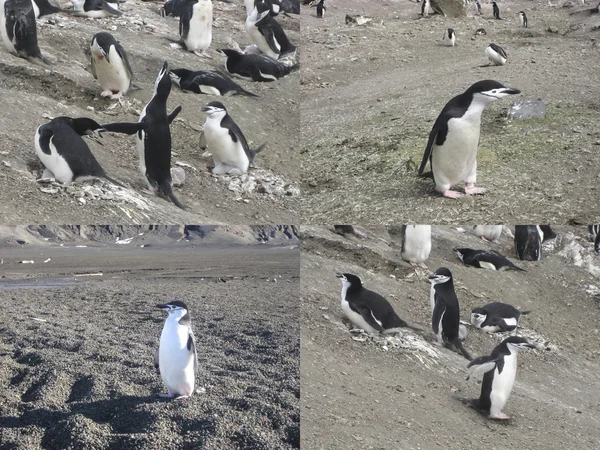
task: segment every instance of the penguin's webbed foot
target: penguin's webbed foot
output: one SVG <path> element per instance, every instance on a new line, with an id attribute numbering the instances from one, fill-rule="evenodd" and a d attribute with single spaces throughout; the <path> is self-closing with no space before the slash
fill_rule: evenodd
<path id="1" fill-rule="evenodd" d="M 212 59 L 212 57 L 203 51 L 204 52 L 197 51 L 197 50 L 193 52 L 196 56 L 208 59 Z"/>
<path id="2" fill-rule="evenodd" d="M 468 195 L 483 195 L 488 191 L 484 188 L 478 188 L 471 184 L 467 184 L 465 188 L 465 194 Z"/>
<path id="3" fill-rule="evenodd" d="M 503 412 L 499 412 L 493 415 L 491 413 L 489 417 L 492 419 L 499 420 L 507 420 L 511 418 Z"/>
<path id="4" fill-rule="evenodd" d="M 447 198 L 456 199 L 460 198 L 464 196 L 465 195 L 457 191 L 449 190 L 445 190 L 447 191 L 442 192 L 442 195 Z"/>
<path id="5" fill-rule="evenodd" d="M 118 92 L 113 94 L 111 90 L 110 99 L 115 100 L 119 100 L 120 102 L 122 95 L 123 97 L 123 92 Z M 122 104 L 121 101 L 120 103 Z"/>
<path id="6" fill-rule="evenodd" d="M 112 99 L 113 93 L 111 90 L 106 90 L 101 93 L 101 97 L 111 97 Z"/>

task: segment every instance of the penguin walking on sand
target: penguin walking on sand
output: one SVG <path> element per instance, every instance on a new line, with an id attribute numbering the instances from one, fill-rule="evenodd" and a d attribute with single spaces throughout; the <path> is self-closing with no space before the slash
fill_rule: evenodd
<path id="1" fill-rule="evenodd" d="M 423 331 L 421 328 L 415 327 L 408 324 L 397 315 L 392 306 L 384 297 L 363 287 L 361 280 L 358 276 L 347 273 L 340 273 L 335 275 L 340 279 L 342 284 L 341 299 L 341 303 L 342 309 L 345 315 L 352 323 L 356 327 L 370 334 L 375 334 L 380 333 L 387 334 L 399 332 L 402 328 L 407 328 L 416 331 Z"/>
<path id="2" fill-rule="evenodd" d="M 505 332 L 514 331 L 517 327 L 521 315 L 527 315 L 532 311 L 521 311 L 509 304 L 498 302 L 493 302 L 481 307 L 473 308 L 471 315 L 471 324 L 477 328 L 479 328 L 489 333 Z"/>
<path id="3" fill-rule="evenodd" d="M 202 111 L 206 113 L 207 117 L 203 127 L 203 133 L 201 137 L 201 147 L 205 146 L 210 151 L 215 165 L 211 172 L 216 175 L 239 175 L 247 173 L 248 169 L 253 163 L 256 154 L 263 150 L 267 143 L 264 143 L 257 149 L 250 148 L 244 135 L 238 126 L 229 115 L 224 105 L 219 102 L 211 102 L 202 108 Z"/>
<path id="4" fill-rule="evenodd" d="M 108 131 L 129 134 L 136 134 L 136 144 L 139 155 L 139 166 L 142 176 L 146 181 L 151 194 L 159 194 L 168 198 L 179 208 L 186 209 L 175 197 L 172 188 L 171 169 L 171 138 L 170 125 L 180 112 L 182 108 L 178 106 L 169 114 L 167 114 L 167 100 L 171 90 L 171 79 L 169 75 L 168 64 L 166 61 L 158 74 L 155 82 L 153 96 L 141 112 L 139 122 L 135 123 L 112 123 L 101 126 Z"/>
<path id="5" fill-rule="evenodd" d="M 431 249 L 431 225 L 403 225 L 401 232 L 402 239 L 401 254 L 402 259 L 414 266 L 418 266 L 426 269 L 425 261 L 428 259 Z"/>
<path id="6" fill-rule="evenodd" d="M 542 253 L 543 233 L 539 225 L 515 225 L 514 241 L 516 249 L 517 257 L 519 260 L 530 261 L 540 261 Z"/>
<path id="7" fill-rule="evenodd" d="M 109 97 L 114 100 L 118 99 L 128 91 L 130 87 L 133 74 L 126 52 L 119 42 L 109 32 L 101 32 L 94 35 L 90 44 L 92 75 L 97 79 L 104 90 L 101 94 L 102 97 Z"/>
<path id="8" fill-rule="evenodd" d="M 499 8 L 496 2 L 492 2 L 493 10 L 493 17 L 498 20 L 501 20 Z"/>
<path id="9" fill-rule="evenodd" d="M 445 345 L 452 344 L 467 360 L 472 360 L 471 356 L 464 348 L 461 341 L 460 312 L 459 303 L 455 291 L 452 275 L 449 269 L 441 267 L 429 277 L 431 288 L 432 323 L 432 328 L 437 337 L 438 342 Z"/>
<path id="10" fill-rule="evenodd" d="M 70 0 L 73 4 L 73 14 L 79 16 L 83 16 L 91 18 L 96 18 L 117 17 L 123 14 L 118 8 L 118 4 L 123 2 L 117 1 L 113 2 L 109 2 L 105 0 Z"/>
<path id="11" fill-rule="evenodd" d="M 225 68 L 229 74 L 235 75 L 241 78 L 257 82 L 271 82 L 283 77 L 291 72 L 293 67 L 284 64 L 272 58 L 266 56 L 254 54 L 247 54 L 231 49 L 222 49 L 218 51 L 226 56 Z"/>
<path id="12" fill-rule="evenodd" d="M 266 55 L 272 58 L 276 59 L 285 54 L 295 52 L 296 48 L 289 40 L 280 24 L 269 14 L 270 8 L 266 5 L 259 2 L 254 8 L 246 20 L 246 30 L 249 36 L 258 49 Z"/>
<path id="13" fill-rule="evenodd" d="M 43 57 L 39 48 L 37 36 L 36 19 L 36 15 L 33 4 L 31 0 L 0 0 L 0 31 L 4 43 L 9 52 L 33 62 L 36 58 L 49 65 L 48 60 Z"/>
<path id="14" fill-rule="evenodd" d="M 180 18 L 179 29 L 181 41 L 187 51 L 192 52 L 198 56 L 205 57 L 209 56 L 205 53 L 212 41 L 212 29 L 213 7 L 211 0 L 188 0 L 184 8 Z"/>
<path id="15" fill-rule="evenodd" d="M 221 96 L 234 95 L 243 95 L 255 97 L 258 96 L 244 89 L 225 75 L 219 72 L 211 71 L 194 71 L 181 68 L 179 69 L 171 69 L 169 74 L 173 83 L 179 87 L 184 91 L 191 91 L 197 94 L 204 94 Z"/>
<path id="16" fill-rule="evenodd" d="M 515 265 L 500 253 L 494 250 L 476 250 L 468 248 L 454 248 L 453 250 L 457 256 L 465 265 L 474 267 L 500 271 L 498 270 L 509 269 L 520 271 L 525 271 L 525 270 Z"/>
<path id="17" fill-rule="evenodd" d="M 113 183 L 123 187 L 121 183 L 107 176 L 105 172 L 91 152 L 87 144 L 81 137 L 87 135 L 91 136 L 98 135 L 104 129 L 92 119 L 84 118 L 56 117 L 46 124 L 40 126 L 36 131 L 34 142 L 36 154 L 46 169 L 40 180 L 54 179 L 62 183 L 78 182 L 100 178 L 104 178 Z"/>
<path id="18" fill-rule="evenodd" d="M 503 340 L 499 345 L 494 348 L 489 356 L 481 356 L 471 361 L 467 367 L 473 369 L 467 379 L 478 374 L 484 374 L 481 389 L 481 393 L 478 399 L 459 399 L 493 419 L 502 420 L 510 419 L 502 410 L 506 404 L 512 390 L 516 375 L 517 365 L 517 355 L 519 350 L 537 348 L 537 346 L 518 336 L 512 336 Z"/>
<path id="19" fill-rule="evenodd" d="M 443 40 L 447 40 L 446 46 L 455 46 L 456 39 L 456 35 L 454 29 L 450 28 L 448 28 L 444 34 Z"/>
<path id="20" fill-rule="evenodd" d="M 324 13 L 326 9 L 324 4 L 325 0 L 314 0 L 310 5 L 310 7 L 316 7 L 316 14 L 317 18 L 322 18 L 324 17 Z"/>
<path id="21" fill-rule="evenodd" d="M 183 301 L 173 301 L 166 304 L 159 304 L 155 306 L 169 313 L 162 330 L 159 347 L 155 355 L 155 367 L 159 369 L 162 378 L 169 391 L 165 394 L 159 394 L 160 397 L 181 399 L 190 397 L 194 393 L 196 375 L 198 366 L 198 360 L 195 337 L 192 330 L 189 309 Z"/>
<path id="22" fill-rule="evenodd" d="M 500 237 L 502 233 L 503 227 L 502 225 L 476 225 L 473 227 L 475 235 L 481 238 L 482 240 L 491 242 L 495 241 Z"/>
<path id="23" fill-rule="evenodd" d="M 517 14 L 519 14 L 520 22 L 520 26 L 525 28 L 529 28 L 528 27 L 527 17 L 524 11 L 521 11 Z"/>
<path id="24" fill-rule="evenodd" d="M 494 65 L 501 66 L 506 64 L 507 60 L 507 54 L 503 48 L 491 42 L 487 48 L 486 46 L 485 54 L 490 61 L 488 65 Z"/>
<path id="25" fill-rule="evenodd" d="M 519 90 L 506 87 L 497 81 L 489 80 L 483 80 L 474 84 L 463 93 L 455 97 L 448 102 L 436 120 L 430 133 L 422 162 L 418 170 L 419 177 L 428 177 L 423 173 L 426 165 L 430 162 L 436 190 L 446 197 L 456 199 L 464 195 L 450 188 L 461 182 L 465 182 L 465 195 L 484 194 L 487 190 L 475 187 L 477 163 L 476 159 L 479 142 L 481 115 L 485 107 L 490 103 L 509 95 L 520 94 Z"/>

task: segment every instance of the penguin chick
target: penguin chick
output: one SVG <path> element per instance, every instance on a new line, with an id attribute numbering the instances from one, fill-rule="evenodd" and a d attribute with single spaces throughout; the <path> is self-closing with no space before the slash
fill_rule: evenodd
<path id="1" fill-rule="evenodd" d="M 356 327 L 361 329 L 370 334 L 381 333 L 387 334 L 399 332 L 401 328 L 407 328 L 417 331 L 423 331 L 421 328 L 415 327 L 408 324 L 397 315 L 392 306 L 384 297 L 363 287 L 361 280 L 358 276 L 347 273 L 339 274 L 335 274 L 342 282 L 341 303 L 342 309 L 345 315 Z"/>
<path id="2" fill-rule="evenodd" d="M 159 304 L 155 306 L 169 313 L 162 330 L 159 347 L 155 355 L 155 365 L 160 371 L 161 376 L 168 390 L 167 394 L 158 394 L 161 397 L 181 399 L 190 397 L 194 392 L 198 361 L 195 338 L 191 326 L 191 320 L 188 306 L 183 301 L 173 301 L 166 304 Z"/>
<path id="3" fill-rule="evenodd" d="M 479 328 L 489 333 L 504 332 L 516 330 L 521 315 L 527 315 L 531 311 L 521 311 L 515 308 L 511 305 L 499 302 L 494 302 L 483 306 L 473 309 L 471 315 L 471 324 L 477 328 Z"/>
<path id="4" fill-rule="evenodd" d="M 500 253 L 494 250 L 476 250 L 468 248 L 454 248 L 453 250 L 457 256 L 465 265 L 480 268 L 494 270 L 511 269 L 521 271 L 526 271 L 523 269 L 518 267 Z"/>

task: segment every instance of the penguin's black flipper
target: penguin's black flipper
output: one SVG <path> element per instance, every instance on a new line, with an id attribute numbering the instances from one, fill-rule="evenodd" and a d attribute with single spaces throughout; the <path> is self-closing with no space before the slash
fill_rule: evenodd
<path id="1" fill-rule="evenodd" d="M 169 126 L 181 111 L 183 106 L 179 105 L 178 106 L 174 108 L 174 109 L 168 116 L 168 120 Z"/>
<path id="2" fill-rule="evenodd" d="M 350 308 L 355 312 L 361 315 L 366 322 L 372 327 L 381 333 L 384 331 L 383 327 L 376 321 L 371 310 L 367 306 L 354 303 L 349 303 Z"/>
<path id="3" fill-rule="evenodd" d="M 432 329 L 436 336 L 439 334 L 439 330 L 440 322 L 446 309 L 446 305 L 442 301 L 436 300 L 432 316 Z"/>
<path id="4" fill-rule="evenodd" d="M 442 142 L 440 144 L 444 142 L 448 130 L 447 127 L 447 122 L 443 122 L 446 124 L 442 126 L 442 122 L 439 118 L 443 117 L 443 112 L 435 123 L 430 133 L 427 144 L 421 164 L 418 170 L 419 177 L 423 175 L 423 171 L 428 161 L 431 162 L 432 155 L 433 145 L 436 140 L 439 133 L 442 132 L 443 136 Z M 440 128 L 445 127 L 445 131 Z"/>
<path id="5" fill-rule="evenodd" d="M 467 368 L 476 367 L 471 372 L 467 378 L 467 381 L 472 375 L 482 374 L 486 373 L 494 369 L 498 366 L 499 373 L 503 368 L 503 358 L 499 357 L 499 355 L 485 355 L 471 360 L 471 361 L 467 366 Z"/>
<path id="6" fill-rule="evenodd" d="M 198 362 L 197 351 L 195 342 L 195 338 L 191 328 L 187 328 L 189 329 L 188 337 L 187 346 L 188 351 L 193 352 L 194 358 L 194 373 L 197 373 L 198 369 Z"/>
<path id="7" fill-rule="evenodd" d="M 250 166 L 254 167 L 253 166 L 253 162 L 255 158 L 256 154 L 257 154 L 265 149 L 268 143 L 266 142 L 265 142 L 255 149 L 248 147 L 248 155 Z"/>
<path id="8" fill-rule="evenodd" d="M 159 348 L 157 348 L 155 354 L 154 361 L 154 365 L 155 369 L 159 370 Z"/>
<path id="9" fill-rule="evenodd" d="M 103 1 L 102 4 L 102 10 L 104 10 L 110 13 L 111 14 L 118 16 L 121 16 L 123 13 L 117 9 L 113 8 L 110 4 L 105 1 Z"/>
<path id="10" fill-rule="evenodd" d="M 131 123 L 124 122 L 120 122 L 104 124 L 101 127 L 107 131 L 126 134 L 131 135 L 136 133 L 139 131 L 144 130 L 148 128 L 148 123 L 143 121 L 141 122 L 129 122 Z"/>
<path id="11" fill-rule="evenodd" d="M 110 182 L 123 188 L 126 188 L 126 186 L 117 180 L 109 176 L 104 173 L 102 176 L 107 180 Z"/>

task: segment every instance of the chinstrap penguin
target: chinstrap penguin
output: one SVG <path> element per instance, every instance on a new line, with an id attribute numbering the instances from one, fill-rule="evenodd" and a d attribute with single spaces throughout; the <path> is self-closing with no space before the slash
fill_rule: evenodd
<path id="1" fill-rule="evenodd" d="M 401 258 L 414 266 L 419 266 L 423 268 L 427 268 L 424 262 L 428 259 L 431 249 L 431 225 L 403 225 L 401 231 L 402 242 L 401 251 Z"/>
<path id="2" fill-rule="evenodd" d="M 254 8 L 246 20 L 246 30 L 250 38 L 260 51 L 266 55 L 275 59 L 279 59 L 282 55 L 295 52 L 296 48 L 290 42 L 281 26 L 269 13 L 269 7 L 263 3 L 259 3 Z"/>
<path id="3" fill-rule="evenodd" d="M 446 46 L 455 46 L 456 39 L 456 35 L 454 29 L 450 28 L 449 28 L 445 31 L 443 40 L 447 40 Z"/>
<path id="4" fill-rule="evenodd" d="M 104 129 L 92 119 L 84 118 L 56 117 L 46 124 L 42 125 L 37 129 L 34 140 L 36 154 L 46 169 L 41 179 L 54 179 L 61 183 L 80 182 L 99 178 L 103 178 L 122 187 L 121 183 L 107 176 L 105 172 L 91 152 L 88 146 L 81 136 L 90 135 L 98 135 Z"/>
<path id="5" fill-rule="evenodd" d="M 310 7 L 316 7 L 316 14 L 317 18 L 322 18 L 324 17 L 324 13 L 326 10 L 325 4 L 325 0 L 314 0 L 311 4 L 310 2 Z"/>
<path id="6" fill-rule="evenodd" d="M 90 47 L 91 53 L 91 65 L 94 78 L 98 80 L 101 86 L 104 90 L 101 94 L 102 97 L 109 97 L 112 99 L 118 99 L 128 91 L 130 87 L 133 74 L 126 52 L 119 42 L 109 32 L 99 32 L 92 39 Z"/>
<path id="7" fill-rule="evenodd" d="M 540 261 L 542 253 L 543 233 L 539 225 L 515 225 L 514 241 L 516 249 L 517 258 L 520 260 L 529 261 Z"/>
<path id="8" fill-rule="evenodd" d="M 473 227 L 475 235 L 481 238 L 482 240 L 492 242 L 497 240 L 501 236 L 503 227 L 502 225 L 476 225 Z"/>
<path id="9" fill-rule="evenodd" d="M 107 131 L 129 134 L 136 134 L 136 144 L 139 155 L 139 166 L 142 177 L 146 180 L 150 192 L 160 194 L 171 200 L 179 208 L 186 209 L 175 197 L 172 188 L 171 169 L 171 138 L 170 125 L 180 112 L 182 108 L 178 106 L 169 114 L 167 114 L 167 100 L 171 90 L 171 79 L 169 75 L 168 64 L 166 61 L 158 74 L 155 82 L 153 96 L 141 112 L 139 122 L 135 123 L 113 123 L 101 125 Z"/>
<path id="10" fill-rule="evenodd" d="M 516 330 L 521 315 L 527 315 L 531 311 L 520 311 L 511 305 L 499 302 L 493 302 L 481 307 L 473 308 L 470 321 L 472 325 L 489 333 L 505 332 Z"/>
<path id="11" fill-rule="evenodd" d="M 430 7 L 430 0 L 422 0 L 421 12 L 421 16 L 423 17 L 427 17 L 429 13 Z"/>
<path id="12" fill-rule="evenodd" d="M 452 186 L 465 181 L 465 195 L 484 194 L 487 190 L 475 187 L 477 163 L 476 159 L 480 133 L 481 114 L 488 104 L 509 95 L 520 94 L 519 90 L 506 87 L 497 81 L 489 80 L 483 80 L 474 84 L 463 93 L 455 97 L 448 102 L 436 120 L 430 133 L 422 162 L 418 170 L 419 176 L 425 177 L 424 172 L 425 166 L 430 162 L 436 190 L 445 197 L 452 198 L 463 197 L 461 193 L 451 190 Z"/>
<path id="13" fill-rule="evenodd" d="M 363 287 L 361 280 L 358 276 L 347 273 L 336 274 L 342 283 L 341 298 L 341 303 L 342 309 L 345 315 L 352 323 L 356 327 L 370 334 L 383 333 L 387 334 L 398 332 L 403 328 L 407 328 L 417 331 L 423 331 L 422 329 L 409 325 L 397 315 L 392 306 L 384 297 Z"/>
<path id="14" fill-rule="evenodd" d="M 468 378 L 478 374 L 484 374 L 482 384 L 480 397 L 476 399 L 460 399 L 492 419 L 505 420 L 510 418 L 501 411 L 506 404 L 512 390 L 517 370 L 517 354 L 520 349 L 538 348 L 520 336 L 512 336 L 507 338 L 494 348 L 489 356 L 480 356 L 469 363 L 468 368 L 473 368 Z"/>
<path id="15" fill-rule="evenodd" d="M 293 68 L 267 56 L 252 54 L 245 54 L 232 49 L 221 49 L 220 52 L 226 56 L 225 67 L 228 73 L 235 75 L 241 78 L 258 82 L 271 82 L 283 77 L 291 72 Z"/>
<path id="16" fill-rule="evenodd" d="M 203 129 L 203 143 L 201 138 L 201 148 L 204 143 L 212 155 L 215 166 L 212 170 L 212 174 L 221 175 L 225 174 L 234 175 L 240 175 L 247 172 L 249 167 L 253 164 L 255 155 L 265 147 L 266 143 L 262 144 L 259 148 L 255 149 L 250 148 L 244 135 L 238 126 L 229 115 L 224 105 L 219 102 L 211 102 L 202 108 L 202 111 L 206 113 L 207 117 Z"/>
<path id="17" fill-rule="evenodd" d="M 542 242 L 545 242 L 549 240 L 555 239 L 557 236 L 552 229 L 550 225 L 539 225 L 540 229 L 543 234 L 542 238 Z"/>
<path id="18" fill-rule="evenodd" d="M 0 0 L 0 31 L 5 45 L 9 52 L 33 62 L 36 58 L 46 64 L 50 64 L 48 60 L 42 56 L 38 43 L 36 21 L 36 14 L 31 0 Z"/>
<path id="19" fill-rule="evenodd" d="M 486 46 L 485 54 L 488 58 L 490 62 L 488 65 L 492 65 L 491 64 L 499 66 L 505 65 L 507 61 L 507 55 L 503 48 L 491 42 L 487 48 Z"/>
<path id="20" fill-rule="evenodd" d="M 155 367 L 159 369 L 162 378 L 169 391 L 165 394 L 159 394 L 160 397 L 180 399 L 190 397 L 194 392 L 198 361 L 195 338 L 191 326 L 191 320 L 188 306 L 183 301 L 173 301 L 166 304 L 159 304 L 155 306 L 169 313 L 162 330 L 159 347 L 155 355 Z"/>
<path id="21" fill-rule="evenodd" d="M 447 345 L 450 344 L 456 348 L 466 359 L 472 360 L 471 356 L 464 348 L 460 339 L 461 330 L 460 327 L 460 311 L 458 299 L 455 292 L 452 275 L 449 269 L 441 267 L 429 277 L 431 288 L 432 324 L 432 328 L 437 337 L 438 343 Z"/>
<path id="22" fill-rule="evenodd" d="M 187 51 L 192 52 L 198 56 L 208 56 L 204 53 L 209 48 L 212 41 L 212 26 L 213 8 L 211 0 L 188 0 L 180 17 L 179 29 L 181 41 Z"/>
<path id="23" fill-rule="evenodd" d="M 515 265 L 500 253 L 494 250 L 476 250 L 468 248 L 454 248 L 453 250 L 457 256 L 465 265 L 493 270 L 511 269 L 519 271 L 525 271 L 525 270 Z"/>
<path id="24" fill-rule="evenodd" d="M 493 10 L 493 17 L 498 20 L 501 20 L 500 15 L 499 7 L 498 7 L 496 2 L 492 2 Z"/>
<path id="25" fill-rule="evenodd" d="M 517 14 L 519 14 L 520 22 L 520 26 L 525 28 L 529 28 L 528 27 L 527 17 L 524 11 L 521 11 Z"/>
<path id="26" fill-rule="evenodd" d="M 73 11 L 73 15 L 83 16 L 91 18 L 104 18 L 112 16 L 121 16 L 123 13 L 118 8 L 118 4 L 122 1 L 109 2 L 105 0 L 71 0 L 74 6 Z"/>
<path id="27" fill-rule="evenodd" d="M 194 71 L 183 68 L 179 69 L 171 69 L 169 74 L 173 83 L 179 87 L 184 91 L 191 91 L 197 94 L 204 94 L 221 96 L 234 95 L 243 95 L 255 97 L 258 96 L 244 89 L 225 75 L 219 72 L 211 71 Z"/>

